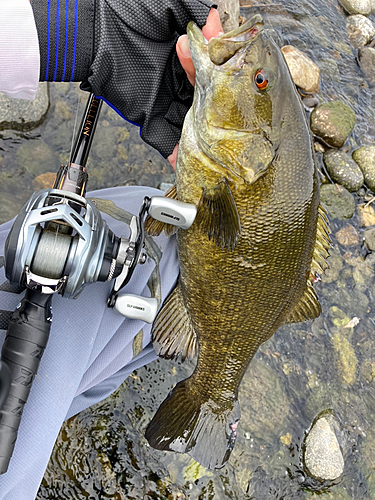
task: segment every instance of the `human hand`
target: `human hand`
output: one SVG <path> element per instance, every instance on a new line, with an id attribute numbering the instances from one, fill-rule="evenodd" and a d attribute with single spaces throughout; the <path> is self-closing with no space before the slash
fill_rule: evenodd
<path id="1" fill-rule="evenodd" d="M 185 71 L 191 85 L 195 86 L 195 71 L 188 43 L 188 38 L 186 34 L 179 37 L 176 46 L 176 51 L 181 65 Z M 202 27 L 202 32 L 207 40 L 220 35 L 224 32 L 223 31 L 218 11 L 212 7 L 207 18 L 206 25 Z M 178 148 L 178 143 L 177 143 L 171 155 L 167 159 L 175 171 L 176 168 L 176 164 Z"/>

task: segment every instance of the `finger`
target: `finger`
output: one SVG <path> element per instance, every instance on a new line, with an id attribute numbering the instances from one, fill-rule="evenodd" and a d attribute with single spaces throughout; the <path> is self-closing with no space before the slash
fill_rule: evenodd
<path id="1" fill-rule="evenodd" d="M 205 38 L 209 40 L 214 37 L 216 37 L 223 34 L 223 29 L 221 24 L 220 17 L 218 10 L 212 7 L 207 18 L 206 25 L 202 28 L 202 32 Z"/>
<path id="2" fill-rule="evenodd" d="M 174 170 L 176 170 L 177 150 L 178 152 L 178 143 L 177 143 L 172 153 L 167 159 L 171 165 Z"/>
<path id="3" fill-rule="evenodd" d="M 195 83 L 195 69 L 191 57 L 190 49 L 189 48 L 187 35 L 182 35 L 177 41 L 176 47 L 176 51 L 179 58 L 181 64 L 187 75 L 189 81 L 194 87 Z M 202 29 L 202 33 L 208 41 L 211 38 L 218 36 L 223 33 L 223 31 L 218 11 L 214 8 L 211 8 L 207 20 L 206 25 Z"/>
<path id="4" fill-rule="evenodd" d="M 193 64 L 189 47 L 187 35 L 181 35 L 177 41 L 176 47 L 176 51 L 181 64 L 186 73 L 190 83 L 194 86 L 195 84 L 195 69 Z"/>

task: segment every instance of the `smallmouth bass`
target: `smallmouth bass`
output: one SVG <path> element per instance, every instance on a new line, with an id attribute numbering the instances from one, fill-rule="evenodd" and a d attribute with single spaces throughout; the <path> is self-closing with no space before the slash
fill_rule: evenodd
<path id="1" fill-rule="evenodd" d="M 160 407 L 146 430 L 147 441 L 156 449 L 187 453 L 207 468 L 220 468 L 226 463 L 234 446 L 240 413 L 237 397 L 239 384 L 250 362 L 260 345 L 270 338 L 281 325 L 317 317 L 321 311 L 312 283 L 326 268 L 330 245 L 328 219 L 319 204 L 319 183 L 311 135 L 303 107 L 281 51 L 263 28 L 263 19 L 258 15 L 239 28 L 207 42 L 194 22 L 188 24 L 188 37 L 196 73 L 194 102 L 186 117 L 178 152 L 175 186 L 165 195 L 198 206 L 197 217 L 190 229 L 177 231 L 180 272 L 177 286 L 164 303 L 153 325 L 152 333 L 155 350 L 162 357 L 192 358 L 198 350 L 197 366 L 191 377 L 178 383 Z M 173 227 L 149 219 L 147 223 L 150 234 L 173 233 Z"/>

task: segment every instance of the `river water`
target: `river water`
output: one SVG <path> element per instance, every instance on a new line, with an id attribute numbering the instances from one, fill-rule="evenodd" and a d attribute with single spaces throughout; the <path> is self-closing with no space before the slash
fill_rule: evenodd
<path id="1" fill-rule="evenodd" d="M 308 500 L 317 496 L 329 499 L 375 499 L 375 304 L 375 260 L 363 245 L 363 225 L 356 214 L 349 220 L 332 219 L 333 246 L 329 272 L 316 287 L 324 312 L 317 320 L 283 327 L 260 349 L 251 364 L 240 387 L 241 418 L 236 445 L 228 464 L 220 471 L 206 471 L 187 456 L 160 452 L 149 448 L 143 436 L 147 424 L 170 389 L 193 370 L 193 364 L 158 360 L 136 372 L 110 398 L 69 420 L 62 428 L 37 498 L 42 499 L 200 499 Z M 261 6 L 250 0 L 241 12 L 246 16 L 259 11 L 275 31 L 282 45 L 291 44 L 304 51 L 321 69 L 321 85 L 318 97 L 321 102 L 340 99 L 355 111 L 358 122 L 344 149 L 350 152 L 360 146 L 375 143 L 375 95 L 368 86 L 356 62 L 357 51 L 349 45 L 345 26 L 346 15 L 336 0 L 284 0 L 277 2 L 265 0 Z M 40 127 L 24 134 L 6 131 L 0 133 L 0 201 L 4 220 L 13 216 L 35 188 L 43 185 L 42 173 L 56 172 L 58 165 L 68 160 L 78 100 L 82 111 L 82 94 L 74 84 L 52 84 L 50 88 L 51 106 L 45 121 Z M 124 122 L 108 107 L 103 108 L 88 168 L 90 189 L 116 185 L 142 184 L 157 187 L 161 181 L 173 182 L 173 171 L 160 155 L 142 143 L 136 128 Z M 345 460 L 344 474 L 333 483 L 312 480 L 304 470 L 302 459 L 304 438 L 317 415 L 326 410 L 333 412 L 340 426 L 340 444 Z M 344 246 L 337 241 L 335 233 L 349 225 L 355 229 L 359 241 Z M 357 206 L 370 200 L 372 194 L 363 189 L 354 196 Z M 359 318 L 358 324 L 350 329 L 344 326 L 353 318 Z"/>

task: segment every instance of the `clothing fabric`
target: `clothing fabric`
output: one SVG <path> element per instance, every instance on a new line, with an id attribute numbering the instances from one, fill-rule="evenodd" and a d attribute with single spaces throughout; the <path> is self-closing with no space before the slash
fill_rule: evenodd
<path id="1" fill-rule="evenodd" d="M 125 119 L 141 127 L 141 138 L 160 152 L 166 158 L 171 154 L 180 137 L 184 118 L 192 103 L 193 89 L 178 60 L 175 47 L 179 35 L 185 33 L 188 22 L 193 20 L 202 28 L 213 5 L 209 0 L 95 0 L 95 17 L 93 13 L 94 0 L 48 0 L 48 10 L 46 0 L 31 0 L 38 30 L 41 58 L 40 80 L 59 81 L 82 81 L 81 89 L 92 92 L 104 100 Z"/>
<path id="2" fill-rule="evenodd" d="M 116 390 L 132 371 L 154 360 L 156 356 L 150 341 L 151 325 L 140 321 L 127 319 L 105 305 L 113 283 L 97 283 L 86 286 L 77 299 L 71 300 L 55 294 L 52 299 L 53 318 L 49 340 L 25 406 L 13 455 L 7 472 L 0 477 L 0 500 L 34 500 L 61 425 L 65 419 L 102 400 Z M 175 237 L 166 238 L 162 235 L 153 239 L 154 252 L 144 265 L 138 265 L 132 278 L 122 292 L 147 296 L 159 294 L 161 303 L 174 287 L 179 272 L 175 241 Z M 117 187 L 94 192 L 87 195 L 114 203 L 118 208 L 110 213 L 118 212 L 122 221 L 101 213 L 115 235 L 129 236 L 128 226 L 122 222 L 132 214 L 138 214 L 144 196 L 162 195 L 161 191 L 143 187 Z M 9 222 L 0 226 L 0 311 L 5 319 L 7 311 L 13 311 L 20 300 L 21 295 L 5 280 L 4 268 L 4 242 L 13 222 Z M 2 330 L 0 334 L 0 347 L 4 340 L 6 331 Z M 140 344 L 141 353 L 137 354 L 135 338 Z M 160 284 L 152 285 L 160 276 Z M 0 322 L 0 327 L 4 328 L 4 321 Z"/>
<path id="3" fill-rule="evenodd" d="M 28 0 L 0 0 L 0 91 L 11 97 L 32 100 L 35 96 L 37 91 L 39 78 L 39 67 L 40 61 L 39 52 L 38 37 L 31 6 Z"/>

